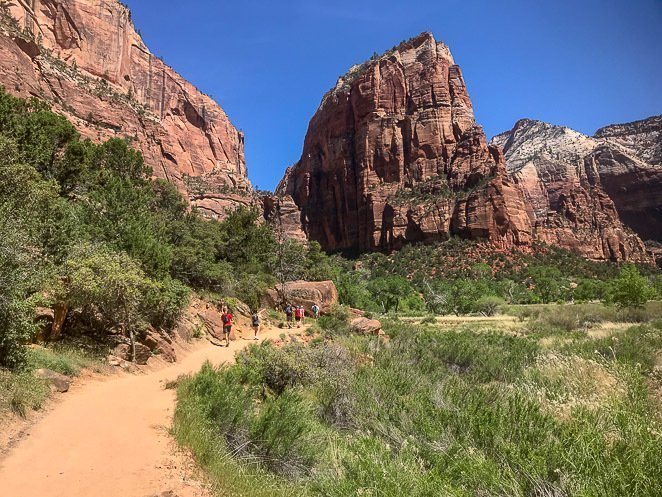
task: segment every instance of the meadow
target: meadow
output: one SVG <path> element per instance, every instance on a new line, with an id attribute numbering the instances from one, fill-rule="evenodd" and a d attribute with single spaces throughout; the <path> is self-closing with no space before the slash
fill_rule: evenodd
<path id="1" fill-rule="evenodd" d="M 180 382 L 174 432 L 179 442 L 190 448 L 220 495 L 425 496 L 429 495 L 480 496 L 659 496 L 662 477 L 662 378 L 660 359 L 662 344 L 662 304 L 650 301 L 635 317 L 601 304 L 510 306 L 497 316 L 396 318 L 384 322 L 388 338 L 349 335 L 341 309 L 320 322 L 314 339 L 307 347 L 296 341 L 278 348 L 271 344 L 257 345 L 238 355 L 236 365 L 216 367 L 207 364 L 198 375 Z"/>

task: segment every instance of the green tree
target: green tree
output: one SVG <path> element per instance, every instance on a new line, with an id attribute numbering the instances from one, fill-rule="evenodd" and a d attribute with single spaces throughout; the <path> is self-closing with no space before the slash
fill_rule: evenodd
<path id="1" fill-rule="evenodd" d="M 654 290 L 647 278 L 641 275 L 636 267 L 631 264 L 627 264 L 622 268 L 618 277 L 612 282 L 610 296 L 610 300 L 616 304 L 619 308 L 639 308 L 644 306 L 648 300 L 654 296 Z"/>
<path id="2" fill-rule="evenodd" d="M 500 297 L 492 295 L 487 295 L 479 298 L 476 303 L 476 309 L 482 314 L 486 316 L 494 316 L 501 307 L 506 304 L 505 300 Z"/>
<path id="3" fill-rule="evenodd" d="M 369 282 L 367 288 L 375 300 L 380 303 L 384 312 L 387 313 L 392 310 L 397 313 L 399 309 L 402 300 L 414 293 L 412 286 L 404 277 L 398 276 L 383 276 L 375 279 Z"/>

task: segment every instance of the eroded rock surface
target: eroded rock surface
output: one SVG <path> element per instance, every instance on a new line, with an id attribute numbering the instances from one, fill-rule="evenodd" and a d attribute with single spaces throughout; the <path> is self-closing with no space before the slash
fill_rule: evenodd
<path id="1" fill-rule="evenodd" d="M 244 156 L 244 138 L 217 104 L 150 52 L 133 25 L 129 9 L 117 0 L 17 0 L 0 7 L 0 82 L 9 92 L 22 97 L 34 96 L 51 103 L 54 109 L 71 120 L 83 136 L 96 140 L 118 137 L 129 137 L 143 153 L 155 176 L 171 181 L 209 216 L 222 216 L 227 208 L 251 202 L 251 186 L 247 178 Z"/>
<path id="2" fill-rule="evenodd" d="M 595 138 L 601 141 L 594 154 L 603 186 L 616 206 L 622 221 L 638 233 L 643 240 L 662 242 L 662 116 L 655 116 L 647 119 L 630 123 L 611 125 L 596 131 Z"/>
<path id="3" fill-rule="evenodd" d="M 272 289 L 268 290 L 263 299 L 263 306 L 271 308 L 276 308 L 286 303 L 298 306 L 300 305 L 304 307 L 308 316 L 312 316 L 312 307 L 315 303 L 320 307 L 320 311 L 323 315 L 329 313 L 333 307 L 338 304 L 338 293 L 334 283 L 331 281 L 311 282 L 305 281 L 291 281 Z"/>
<path id="4" fill-rule="evenodd" d="M 446 45 L 437 42 L 431 34 L 424 33 L 380 56 L 350 70 L 325 97 L 309 125 L 300 162 L 288 171 L 277 191 L 279 197 L 291 197 L 300 210 L 300 221 L 307 238 L 318 241 L 327 251 L 342 250 L 364 251 L 397 249 L 409 242 L 443 240 L 452 235 L 485 240 L 498 247 L 527 246 L 532 240 L 531 214 L 518 186 L 506 173 L 503 157 L 499 149 L 488 145 L 482 129 L 476 125 L 471 104 L 461 72 Z"/>
<path id="5" fill-rule="evenodd" d="M 533 206 L 536 239 L 572 250 L 592 259 L 649 261 L 644 244 L 637 234 L 621 222 L 620 213 L 610 195 L 614 182 L 620 183 L 620 187 L 634 195 L 633 188 L 615 177 L 625 170 L 641 172 L 651 170 L 621 145 L 602 139 L 590 137 L 566 127 L 556 126 L 539 121 L 524 119 L 517 122 L 513 129 L 494 138 L 492 143 L 504 149 L 509 173 L 523 189 L 527 200 Z M 651 200 L 643 210 L 648 221 L 654 224 L 658 214 Z M 645 178 L 640 178 L 641 184 L 635 184 L 637 189 L 647 189 Z M 636 198 L 631 198 L 630 202 L 637 203 Z"/>

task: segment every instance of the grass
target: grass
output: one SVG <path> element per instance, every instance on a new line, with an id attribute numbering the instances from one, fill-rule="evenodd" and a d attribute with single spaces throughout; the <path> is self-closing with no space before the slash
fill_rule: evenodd
<path id="1" fill-rule="evenodd" d="M 659 359 L 662 342 L 662 321 L 654 319 L 657 307 L 644 310 L 647 322 L 639 324 L 620 323 L 605 335 L 587 333 L 581 326 L 590 315 L 595 327 L 620 318 L 612 309 L 589 305 L 572 307 L 572 326 L 566 324 L 557 307 L 542 307 L 522 319 L 514 333 L 495 328 L 489 320 L 470 320 L 455 328 L 428 318 L 421 325 L 409 319 L 382 323 L 390 338 L 353 336 L 344 329 L 341 316 L 319 323 L 326 336 L 307 347 L 292 344 L 278 349 L 268 344 L 253 347 L 239 355 L 237 365 L 215 369 L 209 366 L 179 386 L 174 435 L 189 448 L 217 486 L 218 495 L 426 496 L 431 495 L 470 496 L 658 496 L 662 474 L 662 420 L 658 395 L 662 388 Z"/>
<path id="2" fill-rule="evenodd" d="M 51 347 L 30 347 L 27 362 L 23 369 L 16 371 L 0 369 L 0 414 L 7 412 L 23 417 L 27 416 L 30 411 L 41 409 L 51 392 L 47 382 L 34 377 L 34 370 L 39 369 L 49 369 L 70 377 L 75 377 L 84 369 L 100 372 L 105 370 L 101 361 L 102 351 L 95 348 L 89 348 L 80 344 L 69 344 L 55 345 Z"/>
<path id="3" fill-rule="evenodd" d="M 39 410 L 43 405 L 50 392 L 48 385 L 43 381 L 36 378 L 29 372 L 14 373 L 0 369 L 0 414 L 7 412 L 11 412 L 17 416 L 24 417 L 32 410 Z"/>

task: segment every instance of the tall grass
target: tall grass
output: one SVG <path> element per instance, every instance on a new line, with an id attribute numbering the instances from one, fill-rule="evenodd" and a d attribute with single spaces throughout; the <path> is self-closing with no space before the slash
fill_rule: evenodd
<path id="1" fill-rule="evenodd" d="M 51 370 L 74 378 L 84 369 L 103 371 L 104 367 L 101 358 L 103 354 L 103 349 L 85 347 L 83 344 L 61 344 L 50 347 L 33 347 L 28 349 L 26 363 L 22 369 L 14 371 L 0 369 L 0 415 L 6 412 L 11 412 L 24 418 L 30 411 L 41 409 L 51 390 L 45 381 L 34 377 L 34 370 L 42 368 Z"/>
<path id="2" fill-rule="evenodd" d="M 396 322 L 384 324 L 391 336 L 389 341 L 343 334 L 309 348 L 294 346 L 277 349 L 268 344 L 254 347 L 239 356 L 236 366 L 215 369 L 208 366 L 179 388 L 175 427 L 180 441 L 190 447 L 226 495 L 240 485 L 232 475 L 250 473 L 250 488 L 242 487 L 235 495 L 323 495 L 426 496 L 431 495 L 484 496 L 658 496 L 662 474 L 662 428 L 657 405 L 650 392 L 656 351 L 660 348 L 661 328 L 653 324 L 635 326 L 620 336 L 620 349 L 607 341 L 576 333 L 553 348 L 540 346 L 537 334 L 504 335 L 494 331 L 443 331 L 430 326 L 415 327 Z"/>

